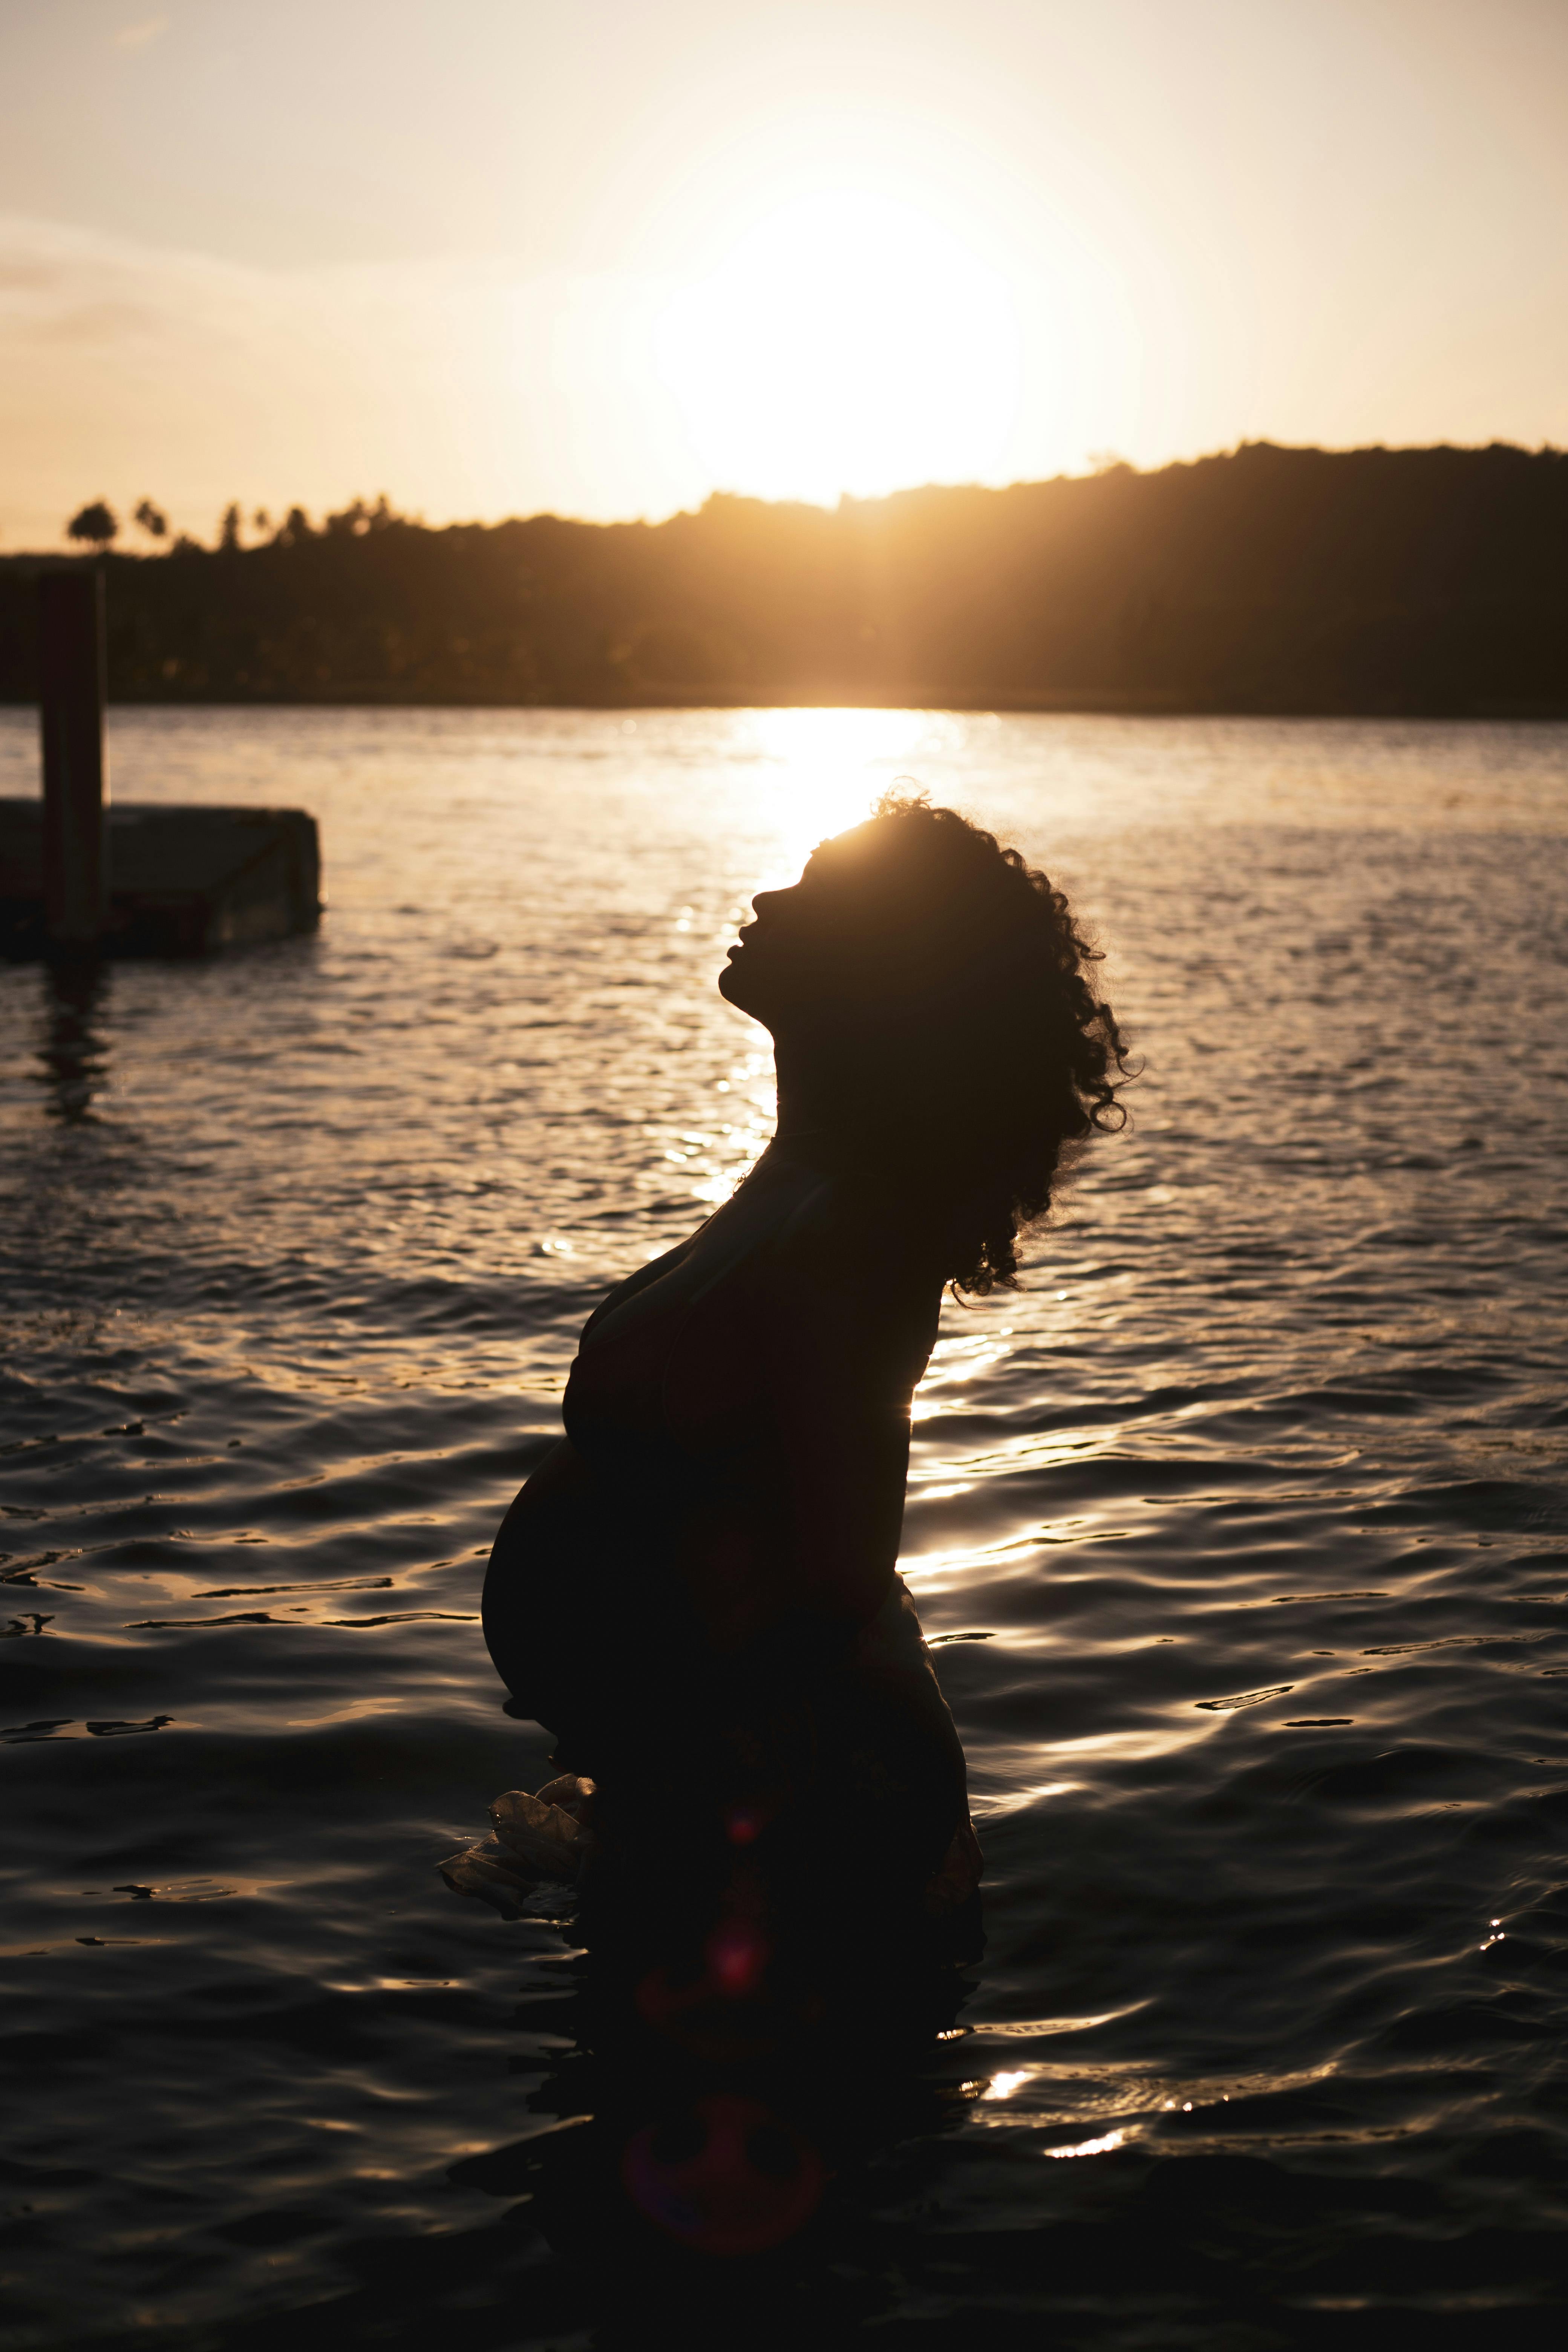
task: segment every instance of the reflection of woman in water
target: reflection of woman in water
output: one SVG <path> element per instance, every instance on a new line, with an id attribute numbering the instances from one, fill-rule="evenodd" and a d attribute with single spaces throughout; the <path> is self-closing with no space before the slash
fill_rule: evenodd
<path id="1" fill-rule="evenodd" d="M 773 1034 L 778 1077 L 778 1132 L 730 1201 L 684 1242 L 613 1288 L 586 1325 L 563 1401 L 564 1435 L 529 1478 L 499 1531 L 484 1589 L 484 1626 L 492 1658 L 519 1703 L 557 1735 L 559 1766 L 595 1781 L 594 1828 L 605 1852 L 687 1858 L 719 1888 L 741 1845 L 774 1888 L 837 1895 L 888 1923 L 964 1903 L 981 1874 L 960 1744 L 897 1568 L 913 1394 L 933 1343 L 944 1286 L 979 1294 L 1015 1282 L 1018 1233 L 1047 1209 L 1062 1150 L 1112 1120 L 1122 1040 L 1085 971 L 1091 956 L 1059 891 L 953 812 L 889 797 L 870 821 L 817 848 L 795 887 L 762 894 L 718 983 L 724 997 Z"/>

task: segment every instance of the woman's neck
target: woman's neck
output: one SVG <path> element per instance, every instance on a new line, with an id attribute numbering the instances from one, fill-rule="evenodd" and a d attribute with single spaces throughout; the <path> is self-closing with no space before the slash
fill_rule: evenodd
<path id="1" fill-rule="evenodd" d="M 781 1043 L 775 1045 L 777 1099 L 774 1141 L 782 1145 L 810 1138 L 826 1141 L 840 1133 L 844 1124 L 841 1106 L 833 1088 L 824 1081 L 816 1057 L 802 1055 Z"/>

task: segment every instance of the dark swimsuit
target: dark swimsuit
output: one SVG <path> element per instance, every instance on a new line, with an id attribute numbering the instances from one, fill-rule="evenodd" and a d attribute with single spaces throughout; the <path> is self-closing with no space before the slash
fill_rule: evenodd
<path id="1" fill-rule="evenodd" d="M 497 1536 L 484 1590 L 484 1625 L 492 1658 L 520 1705 L 556 1734 L 559 1765 L 595 1780 L 609 1820 L 637 1839 L 763 1837 L 783 1865 L 837 1876 L 879 1898 L 915 1892 L 938 1866 L 964 1808 L 951 1760 L 890 1696 L 887 1671 L 868 1681 L 865 1655 L 920 1676 L 929 1664 L 901 1580 L 858 1639 L 786 1626 L 731 1651 L 715 1651 L 679 1571 L 696 1528 L 769 1517 L 769 1433 L 742 1393 L 732 1412 L 710 1395 L 700 1451 L 681 1442 L 670 1426 L 676 1359 L 700 1313 L 722 1356 L 722 1316 L 826 1181 L 812 1174 L 793 1211 L 763 1193 L 753 1215 L 738 1214 L 729 1245 L 703 1252 L 700 1234 L 612 1289 L 585 1327 L 563 1406 L 566 1431 L 593 1480 L 559 1501 L 519 1496 Z"/>

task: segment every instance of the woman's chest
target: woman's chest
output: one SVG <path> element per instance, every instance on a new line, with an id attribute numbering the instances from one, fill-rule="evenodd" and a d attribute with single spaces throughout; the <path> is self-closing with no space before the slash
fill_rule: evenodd
<path id="1" fill-rule="evenodd" d="M 758 1441 L 766 1420 L 767 1370 L 777 1305 L 768 1270 L 747 1254 L 739 1264 L 721 1234 L 714 1245 L 695 1244 L 669 1271 L 623 1303 L 613 1301 L 585 1337 L 573 1368 L 563 1405 L 568 1431 L 585 1453 L 617 1440 L 668 1444 L 691 1454 L 730 1450 Z"/>

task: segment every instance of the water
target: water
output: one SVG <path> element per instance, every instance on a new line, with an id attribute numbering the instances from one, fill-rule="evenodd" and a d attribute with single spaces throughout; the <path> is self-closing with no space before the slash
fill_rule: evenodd
<path id="1" fill-rule="evenodd" d="M 678 2284 L 691 2338 L 1161 2347 L 1466 2341 L 1497 2312 L 1517 2343 L 1563 2301 L 1568 1666 L 1567 729 L 797 713 L 647 714 L 119 712 L 111 749 L 121 795 L 301 803 L 322 820 L 331 908 L 320 934 L 201 967 L 121 966 L 94 992 L 0 971 L 4 1147 L 6 1854 L 9 2101 L 4 2266 L 12 2345 L 646 2344 L 644 2287 L 596 2263 L 592 2147 L 610 2090 L 575 2042 L 571 1929 L 500 1920 L 444 1893 L 432 1870 L 501 1788 L 544 1778 L 545 1737 L 504 1717 L 476 1623 L 483 1557 L 501 1509 L 551 1435 L 576 1328 L 599 1290 L 705 1214 L 755 1150 L 769 1108 L 763 1040 L 711 988 L 741 903 L 902 772 L 1004 826 L 1072 887 L 1110 947 L 1109 986 L 1146 1060 L 1131 1135 L 1097 1147 L 1015 1296 L 949 1311 L 920 1410 L 904 1559 L 966 1740 L 989 1866 L 986 1952 L 954 2034 L 856 2096 L 820 2216 L 784 2256 Z M 0 713 L 0 792 L 35 788 L 32 715 Z"/>

